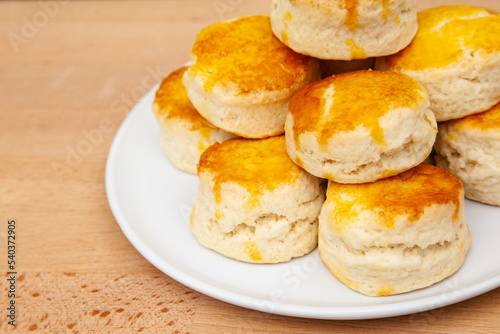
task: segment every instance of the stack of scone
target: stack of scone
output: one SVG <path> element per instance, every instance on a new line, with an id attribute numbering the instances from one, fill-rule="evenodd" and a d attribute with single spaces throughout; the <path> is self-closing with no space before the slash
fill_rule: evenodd
<path id="1" fill-rule="evenodd" d="M 463 263 L 471 241 L 464 213 L 464 196 L 500 206 L 500 34 L 500 15 L 482 9 L 464 6 L 441 7 L 417 13 L 415 0 L 376 1 L 272 0 L 271 15 L 244 17 L 211 25 L 200 32 L 191 50 L 192 66 L 177 71 L 164 81 L 156 96 L 154 111 L 162 128 L 162 145 L 173 164 L 184 170 L 177 161 L 189 155 L 190 172 L 197 168 L 200 185 L 191 216 L 192 231 L 201 244 L 230 258 L 253 263 L 277 263 L 307 254 L 318 245 L 320 257 L 333 275 L 352 289 L 373 296 L 401 293 L 428 286 L 453 274 Z M 438 167 L 424 163 L 434 147 Z M 182 103 L 176 103 L 168 94 L 182 97 Z M 165 85 L 175 77 L 176 86 Z"/>
<path id="2" fill-rule="evenodd" d="M 176 151 L 193 152 L 189 160 L 200 180 L 200 186 L 191 217 L 192 230 L 201 244 L 229 257 L 247 262 L 268 263 L 282 262 L 309 252 L 317 246 L 319 212 L 325 198 L 325 187 L 321 179 L 310 174 L 293 163 L 288 156 L 283 133 L 289 102 L 293 94 L 307 84 L 320 78 L 319 60 L 294 52 L 273 35 L 269 16 L 251 16 L 214 24 L 201 31 L 192 48 L 192 66 L 175 72 L 164 81 L 171 81 L 174 76 L 176 88 L 168 89 L 163 82 L 154 102 L 154 110 L 161 125 L 178 114 L 192 114 L 190 123 L 183 123 L 190 131 L 177 131 L 173 125 L 168 130 L 163 124 L 161 138 L 165 152 L 176 166 L 176 155 L 168 151 L 165 138 L 177 136 Z M 204 123 L 214 134 L 209 137 L 213 145 L 207 149 L 206 141 L 200 144 L 200 135 L 208 136 L 208 130 L 194 132 L 199 128 L 198 123 Z M 173 107 L 172 95 L 182 95 L 183 104 Z M 244 137 L 224 141 L 233 136 Z"/>
<path id="3" fill-rule="evenodd" d="M 329 180 L 326 199 L 319 218 L 319 253 L 324 263 L 337 278 L 348 286 L 367 295 L 377 296 L 404 292 L 427 286 L 449 276 L 461 266 L 470 243 L 470 238 L 463 211 L 463 186 L 453 175 L 436 167 L 422 163 L 430 153 L 436 137 L 437 127 L 426 91 L 418 82 L 408 76 L 388 71 L 374 71 L 366 70 L 336 75 L 308 85 L 295 94 L 290 103 L 289 112 L 285 126 L 288 152 L 293 161 L 314 175 Z"/>

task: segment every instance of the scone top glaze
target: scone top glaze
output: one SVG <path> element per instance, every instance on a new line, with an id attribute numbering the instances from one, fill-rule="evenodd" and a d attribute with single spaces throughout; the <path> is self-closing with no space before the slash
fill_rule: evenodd
<path id="1" fill-rule="evenodd" d="M 371 183 L 357 184 L 342 184 L 330 181 L 327 192 L 327 203 L 335 203 L 335 209 L 328 218 L 328 223 L 331 229 L 340 232 L 349 228 L 358 221 L 359 215 L 366 210 L 377 214 L 377 228 L 388 230 L 394 229 L 396 220 L 404 216 L 405 225 L 409 225 L 420 219 L 426 208 L 431 206 L 452 203 L 454 207 L 453 222 L 459 222 L 460 202 L 463 197 L 463 187 L 459 180 L 447 171 L 434 166 L 423 163 L 401 174 Z"/>
<path id="2" fill-rule="evenodd" d="M 394 55 L 385 57 L 385 61 L 390 69 L 397 71 L 405 70 L 418 71 L 430 69 L 443 68 L 476 57 L 486 58 L 490 55 L 500 53 L 500 15 L 485 9 L 469 6 L 442 6 L 423 11 L 418 13 L 419 30 L 409 46 Z"/>
<path id="3" fill-rule="evenodd" d="M 471 130 L 475 130 L 478 132 L 487 132 L 490 136 L 496 133 L 499 141 L 500 139 L 500 102 L 490 109 L 486 111 L 459 119 L 447 121 L 440 124 L 440 127 L 446 127 L 453 130 L 448 133 L 448 136 L 453 136 L 459 134 L 464 131 Z"/>
<path id="4" fill-rule="evenodd" d="M 336 75 L 308 85 L 304 87 L 295 94 L 290 103 L 289 108 L 290 115 L 293 119 L 293 139 L 297 148 L 301 147 L 300 136 L 307 132 L 315 133 L 321 148 L 327 151 L 329 139 L 345 132 L 353 131 L 360 126 L 366 128 L 370 133 L 374 142 L 380 146 L 387 146 L 387 141 L 380 123 L 380 119 L 389 112 L 401 107 L 418 110 L 420 106 L 425 106 L 428 102 L 425 90 L 419 83 L 407 76 L 387 71 L 378 71 L 364 70 Z"/>
<path id="5" fill-rule="evenodd" d="M 257 140 L 238 138 L 232 139 L 220 144 L 216 144 L 208 148 L 201 157 L 198 169 L 198 175 L 205 173 L 210 173 L 214 180 L 213 190 L 217 204 L 221 203 L 221 186 L 225 183 L 235 183 L 245 188 L 250 193 L 250 200 L 246 203 L 252 206 L 258 204 L 258 197 L 266 191 L 272 191 L 279 186 L 294 184 L 301 174 L 306 173 L 291 161 L 287 154 L 284 136 L 278 136 L 265 139 Z"/>
<path id="6" fill-rule="evenodd" d="M 216 87 L 230 91 L 233 95 L 241 95 L 256 94 L 264 92 L 287 92 L 307 80 L 315 74 L 311 65 L 316 60 L 297 53 L 290 49 L 276 38 L 272 33 L 269 16 L 249 16 L 214 24 L 202 30 L 197 37 L 191 51 L 191 57 L 193 64 L 189 71 L 191 76 L 201 76 L 204 83 L 204 89 L 209 92 Z"/>
<path id="7" fill-rule="evenodd" d="M 202 117 L 194 107 L 187 95 L 186 90 L 182 82 L 183 75 L 188 68 L 189 67 L 181 67 L 170 74 L 162 81 L 158 90 L 157 90 L 153 104 L 153 113 L 159 122 L 163 122 L 166 120 L 177 119 L 185 121 L 191 124 L 190 129 L 193 130 L 198 130 L 203 134 L 208 137 L 215 126 Z"/>

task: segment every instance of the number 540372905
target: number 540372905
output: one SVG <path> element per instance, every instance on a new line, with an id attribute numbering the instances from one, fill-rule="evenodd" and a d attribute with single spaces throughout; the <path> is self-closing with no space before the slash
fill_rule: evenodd
<path id="1" fill-rule="evenodd" d="M 16 245 L 15 240 L 16 242 L 16 227 L 15 220 L 9 220 L 8 223 L 7 247 L 8 255 L 8 262 L 9 270 L 15 270 Z"/>

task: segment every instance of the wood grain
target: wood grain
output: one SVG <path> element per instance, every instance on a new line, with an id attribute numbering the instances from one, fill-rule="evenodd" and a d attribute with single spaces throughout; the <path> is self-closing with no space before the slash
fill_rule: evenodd
<path id="1" fill-rule="evenodd" d="M 498 320 L 500 316 L 500 310 L 498 306 L 500 298 L 500 288 L 489 293 L 464 302 L 441 308 L 409 315 L 382 319 L 347 321 L 320 320 L 286 317 L 244 309 L 212 299 L 203 298 L 198 301 L 197 313 L 192 326 L 193 333 L 266 333 L 271 332 L 279 334 L 297 333 L 314 334 L 337 331 L 344 333 L 372 333 L 376 334 L 395 333 L 465 333 L 472 329 L 477 333 L 487 332 L 489 329 L 498 334 Z M 486 319 L 497 323 L 487 324 Z M 496 304 L 495 308 L 490 307 Z M 212 311 L 217 308 L 217 312 Z"/>
<path id="2" fill-rule="evenodd" d="M 245 309 L 218 301 L 187 288 L 157 270 L 136 251 L 122 233 L 108 206 L 104 184 L 104 172 L 108 151 L 117 129 L 133 105 L 164 76 L 188 60 L 189 50 L 199 30 L 211 23 L 243 15 L 269 13 L 270 0 L 180 0 L 158 1 L 0 1 L 0 97 L 1 103 L 0 122 L 0 249 L 6 250 L 7 219 L 15 218 L 17 223 L 17 280 L 18 326 L 8 326 L 4 311 L 0 312 L 0 332 L 81 333 L 265 333 L 318 333 L 322 332 L 373 333 L 397 332 L 412 333 L 456 333 L 461 332 L 496 333 L 500 327 L 500 289 L 452 306 L 402 317 L 361 321 L 325 321 L 286 317 Z M 0 308 L 5 310 L 8 300 L 7 263 L 4 257 L 0 261 Z M 499 1 L 419 1 L 420 9 L 443 3 L 472 3 L 500 10 Z"/>

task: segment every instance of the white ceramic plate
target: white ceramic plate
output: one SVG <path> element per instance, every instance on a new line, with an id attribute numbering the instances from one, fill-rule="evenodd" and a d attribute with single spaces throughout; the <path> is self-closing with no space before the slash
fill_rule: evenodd
<path id="1" fill-rule="evenodd" d="M 368 297 L 349 289 L 334 278 L 322 263 L 316 250 L 306 256 L 281 264 L 266 265 L 245 263 L 229 259 L 198 244 L 190 229 L 189 216 L 198 185 L 198 177 L 177 170 L 169 163 L 159 144 L 159 129 L 150 109 L 157 87 L 154 87 L 134 108 L 120 127 L 110 150 L 106 170 L 106 187 L 110 206 L 118 223 L 126 236 L 137 250 L 154 265 L 166 274 L 183 284 L 202 293 L 229 303 L 260 311 L 300 317 L 328 319 L 362 319 L 386 317 L 413 313 L 438 308 L 470 298 L 500 286 L 500 241 L 500 208 L 466 200 L 466 214 L 473 241 L 462 268 L 452 276 L 430 287 L 399 295 L 380 297 Z"/>

